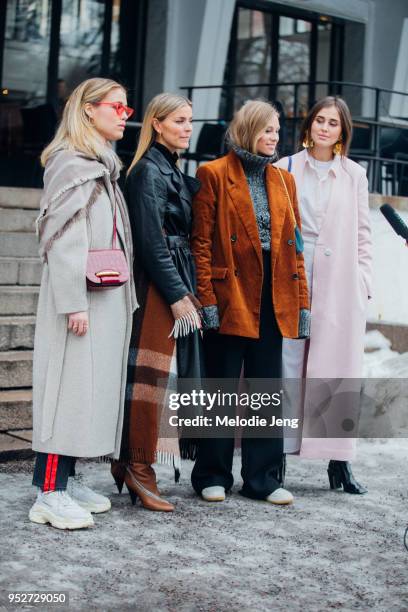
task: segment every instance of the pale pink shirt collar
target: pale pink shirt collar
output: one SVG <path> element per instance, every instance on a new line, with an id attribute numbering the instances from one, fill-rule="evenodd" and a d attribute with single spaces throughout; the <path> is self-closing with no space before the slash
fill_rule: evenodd
<path id="1" fill-rule="evenodd" d="M 341 161 L 341 156 L 336 154 L 328 171 L 332 173 L 337 177 Z M 314 168 L 314 159 L 306 149 L 305 150 L 305 160 L 309 167 Z"/>

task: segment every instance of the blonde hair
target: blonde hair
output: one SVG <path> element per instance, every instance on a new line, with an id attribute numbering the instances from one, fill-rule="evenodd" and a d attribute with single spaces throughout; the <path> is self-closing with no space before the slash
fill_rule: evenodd
<path id="1" fill-rule="evenodd" d="M 169 93 L 162 93 L 155 96 L 149 103 L 146 109 L 143 120 L 138 145 L 135 154 L 127 173 L 128 175 L 135 165 L 143 156 L 155 141 L 157 133 L 153 126 L 153 119 L 160 121 L 165 120 L 167 116 L 181 107 L 187 105 L 192 106 L 191 101 L 185 97 L 181 95 Z"/>
<path id="2" fill-rule="evenodd" d="M 246 101 L 241 108 L 235 112 L 234 116 L 229 126 L 226 137 L 228 142 L 236 145 L 252 153 L 256 154 L 256 144 L 260 136 L 273 117 L 279 117 L 279 113 L 272 103 L 261 100 Z"/>
<path id="3" fill-rule="evenodd" d="M 48 160 L 57 150 L 64 149 L 80 151 L 91 157 L 99 158 L 105 148 L 106 144 L 92 123 L 85 111 L 85 104 L 90 103 L 101 102 L 112 89 L 119 88 L 125 91 L 124 87 L 111 79 L 99 78 L 93 78 L 85 81 L 76 87 L 67 100 L 63 113 L 61 122 L 53 139 L 42 152 L 41 163 L 44 167 Z"/>

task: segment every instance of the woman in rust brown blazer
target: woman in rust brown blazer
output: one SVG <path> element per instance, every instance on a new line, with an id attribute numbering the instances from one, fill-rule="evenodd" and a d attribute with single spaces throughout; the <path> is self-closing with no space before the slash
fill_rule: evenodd
<path id="1" fill-rule="evenodd" d="M 226 156 L 201 166 L 196 173 L 202 185 L 193 202 L 192 251 L 196 262 L 198 296 L 203 306 L 205 328 L 204 339 L 205 363 L 208 378 L 239 378 L 243 367 L 245 378 L 281 378 L 282 337 L 295 338 L 308 336 L 310 323 L 309 298 L 301 248 L 296 242 L 295 226 L 301 227 L 293 177 L 287 172 L 272 166 L 279 137 L 279 117 L 275 107 L 264 101 L 255 100 L 246 103 L 235 115 L 228 131 L 230 150 Z M 292 503 L 293 495 L 280 486 L 278 474 L 282 472 L 284 458 L 282 437 L 250 437 L 242 435 L 242 495 L 279 504 Z M 216 431 L 213 437 L 200 439 L 197 459 L 192 474 L 192 483 L 196 492 L 208 501 L 222 501 L 233 483 L 232 470 L 234 438 L 218 438 Z"/>

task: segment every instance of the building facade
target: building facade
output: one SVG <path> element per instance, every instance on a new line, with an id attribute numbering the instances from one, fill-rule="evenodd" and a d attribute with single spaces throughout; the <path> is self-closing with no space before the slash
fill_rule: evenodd
<path id="1" fill-rule="evenodd" d="M 399 123 L 403 129 L 408 119 L 408 96 L 375 88 L 408 94 L 408 2 L 403 0 L 168 0 L 8 0 L 0 4 L 0 79 L 1 83 L 0 156 L 5 162 L 0 183 L 21 184 L 21 175 L 13 169 L 12 156 L 35 157 L 54 132 L 66 95 L 81 81 L 92 76 L 110 76 L 123 82 L 129 90 L 129 103 L 136 108 L 135 121 L 140 120 L 148 100 L 159 91 L 183 91 L 193 98 L 196 126 L 193 150 L 204 123 L 228 122 L 235 108 L 248 98 L 261 97 L 278 102 L 285 122 L 283 152 L 295 149 L 298 123 L 313 101 L 328 93 L 342 94 L 350 105 L 357 127 L 354 149 L 378 154 L 400 135 L 391 131 Z M 129 156 L 137 138 L 137 127 L 135 123 L 120 146 L 124 157 Z M 32 161 L 27 161 L 26 185 L 40 182 L 40 170 L 31 171 Z M 383 169 L 372 169 L 372 191 L 382 191 L 380 175 Z M 385 121 L 381 135 L 372 124 L 357 123 L 360 118 L 370 121 Z M 398 153 L 408 154 L 402 143 L 396 143 Z"/>

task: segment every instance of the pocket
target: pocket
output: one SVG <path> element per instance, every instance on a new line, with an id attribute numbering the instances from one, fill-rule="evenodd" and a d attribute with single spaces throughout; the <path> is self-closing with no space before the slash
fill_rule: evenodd
<path id="1" fill-rule="evenodd" d="M 360 270 L 358 275 L 359 285 L 359 300 L 362 310 L 366 317 L 368 305 L 368 295 L 367 288 L 365 282 L 364 277 L 361 271 Z"/>
<path id="2" fill-rule="evenodd" d="M 212 267 L 211 270 L 211 279 L 214 280 L 224 280 L 226 277 L 228 273 L 228 268 L 224 267 Z"/>
<path id="3" fill-rule="evenodd" d="M 365 282 L 363 273 L 359 269 L 359 282 L 362 293 L 363 296 L 365 300 L 368 300 L 368 295 L 367 288 Z"/>

